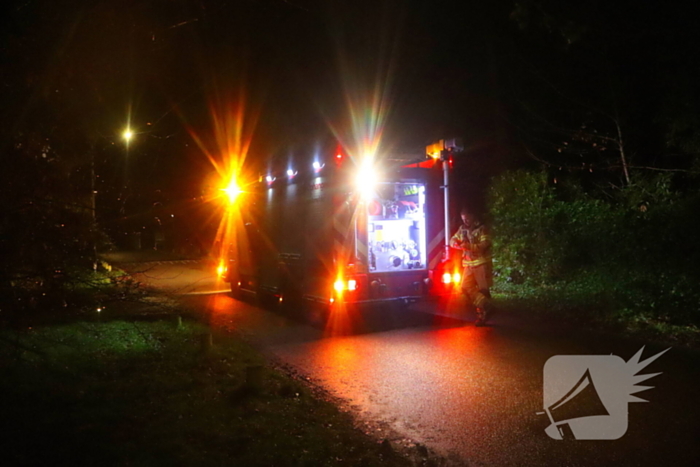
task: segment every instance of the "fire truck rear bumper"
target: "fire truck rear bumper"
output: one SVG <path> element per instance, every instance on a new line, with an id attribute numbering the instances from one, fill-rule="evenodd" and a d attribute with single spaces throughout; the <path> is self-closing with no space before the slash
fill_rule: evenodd
<path id="1" fill-rule="evenodd" d="M 303 300 L 318 304 L 329 305 L 342 303 L 348 305 L 374 305 L 398 303 L 399 304 L 409 304 L 419 302 L 426 299 L 426 295 L 415 295 L 395 297 L 388 297 L 369 299 L 363 299 L 359 300 L 347 299 L 337 300 L 331 301 L 329 298 L 310 295 L 305 295 Z"/>

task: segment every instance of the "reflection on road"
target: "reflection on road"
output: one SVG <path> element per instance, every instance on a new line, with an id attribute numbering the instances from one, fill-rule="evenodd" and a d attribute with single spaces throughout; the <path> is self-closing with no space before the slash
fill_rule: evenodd
<path id="1" fill-rule="evenodd" d="M 235 312 L 236 308 L 232 306 L 234 301 L 230 296 L 223 294 L 216 294 L 207 298 L 207 310 L 211 313 L 210 317 L 212 324 L 214 324 L 223 319 L 230 320 L 232 316 Z"/>
<path id="2" fill-rule="evenodd" d="M 693 450 L 699 419 L 688 401 L 694 400 L 698 377 L 697 357 L 680 358 L 678 354 L 663 363 L 664 383 L 655 388 L 653 403 L 644 408 L 630 406 L 630 429 L 623 439 L 605 445 L 585 443 L 567 444 L 551 440 L 544 431 L 549 422 L 536 414 L 542 410 L 543 365 L 553 355 L 631 355 L 640 348 L 637 343 L 556 333 L 547 330 L 537 331 L 523 327 L 521 321 L 498 315 L 492 327 L 477 328 L 472 325 L 473 316 L 459 299 L 438 308 L 434 303 L 423 304 L 425 313 L 395 311 L 375 314 L 340 309 L 331 314 L 326 327 L 305 325 L 292 310 L 269 311 L 212 291 L 226 289 L 226 285 L 216 281 L 209 266 L 201 262 L 179 263 L 152 263 L 139 265 L 139 279 L 178 299 L 179 303 L 206 316 L 213 326 L 241 333 L 255 345 L 347 401 L 364 420 L 381 421 L 382 431 L 387 425 L 402 435 L 445 454 L 454 453 L 471 465 L 604 465 L 614 459 L 628 465 L 697 465 L 697 449 Z M 383 430 L 378 437 L 389 437 Z"/>
<path id="3" fill-rule="evenodd" d="M 442 329 L 414 329 L 393 331 L 388 333 L 335 337 L 301 345 L 278 348 L 276 352 L 314 378 L 333 394 L 345 400 L 370 418 L 390 420 L 394 428 L 418 439 L 427 440 L 454 423 L 449 421 L 452 408 L 472 405 L 471 410 L 481 410 L 484 400 L 480 399 L 494 375 L 484 377 L 484 365 L 492 360 L 488 354 L 489 329 L 465 326 Z"/>

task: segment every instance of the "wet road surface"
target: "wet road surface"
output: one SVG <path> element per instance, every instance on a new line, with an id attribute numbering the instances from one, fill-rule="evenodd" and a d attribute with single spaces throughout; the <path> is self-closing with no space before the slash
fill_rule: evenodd
<path id="1" fill-rule="evenodd" d="M 208 314 L 213 325 L 241 332 L 262 349 L 343 400 L 363 420 L 377 421 L 391 430 L 377 434 L 381 437 L 404 437 L 423 444 L 460 465 L 700 465 L 700 411 L 695 404 L 700 394 L 700 359 L 696 352 L 672 349 L 639 373 L 663 373 L 641 384 L 655 387 L 636 395 L 650 402 L 628 404 L 628 427 L 624 437 L 614 440 L 553 440 L 544 433 L 549 421 L 543 407 L 543 365 L 554 355 L 618 355 L 626 362 L 645 344 L 561 328 L 540 328 L 509 316 L 498 316 L 491 327 L 475 328 L 470 317 L 451 309 L 454 320 L 424 312 L 394 310 L 377 313 L 349 310 L 346 316 L 336 316 L 326 328 L 309 325 L 283 310 L 267 310 L 232 298 L 223 291 L 227 285 L 217 280 L 212 263 L 194 262 L 127 263 L 126 268 L 134 271 L 149 266 L 138 278 L 174 296 L 180 303 Z M 653 345 L 647 345 L 642 360 L 664 349 Z"/>

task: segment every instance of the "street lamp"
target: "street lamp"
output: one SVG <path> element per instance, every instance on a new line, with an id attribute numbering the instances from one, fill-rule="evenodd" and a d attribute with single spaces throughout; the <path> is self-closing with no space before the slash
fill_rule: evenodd
<path id="1" fill-rule="evenodd" d="M 91 183 L 90 187 L 91 195 L 91 209 L 93 220 L 97 219 L 96 218 L 96 195 L 97 193 L 95 183 L 96 176 L 95 171 L 95 156 L 94 151 L 92 153 L 90 171 L 91 169 Z M 130 140 L 135 136 L 129 126 L 123 131 L 122 136 L 126 143 L 127 153 L 127 159 L 128 157 L 128 149 Z M 125 169 L 125 184 L 126 182 L 126 167 Z"/>
<path id="2" fill-rule="evenodd" d="M 129 176 L 128 178 L 129 170 L 129 156 L 130 142 L 134 135 L 133 131 L 131 130 L 130 126 L 127 126 L 122 133 L 122 137 L 125 142 L 125 148 L 126 152 L 125 156 L 123 176 L 123 184 L 120 196 L 122 203 L 121 209 L 121 213 L 124 214 L 126 209 L 126 200 L 128 196 Z"/>

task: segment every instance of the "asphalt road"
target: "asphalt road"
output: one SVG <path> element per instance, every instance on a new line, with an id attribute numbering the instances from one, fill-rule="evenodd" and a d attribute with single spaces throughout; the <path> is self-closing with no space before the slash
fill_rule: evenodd
<path id="1" fill-rule="evenodd" d="M 312 326 L 282 310 L 266 310 L 232 298 L 225 292 L 227 285 L 216 279 L 213 261 L 131 261 L 123 264 L 141 280 L 161 289 L 180 302 L 209 315 L 213 325 L 241 332 L 262 349 L 338 397 L 379 435 L 396 441 L 408 439 L 422 444 L 458 465 L 599 465 L 700 466 L 700 410 L 696 404 L 700 391 L 700 357 L 697 352 L 673 348 L 640 371 L 627 364 L 645 343 L 592 334 L 565 327 L 534 325 L 521 317 L 498 316 L 490 327 L 475 328 L 470 315 L 461 315 L 459 303 L 449 311 L 451 318 L 435 315 L 430 307 L 420 311 L 348 312 L 346 316 L 335 316 L 327 327 Z M 585 364 L 590 368 L 590 385 L 551 413 L 559 422 L 558 414 L 573 413 L 581 419 L 568 425 L 580 435 L 588 430 L 587 437 L 615 437 L 620 439 L 551 439 L 545 431 L 551 422 L 544 406 L 550 407 L 576 386 Z M 635 395 L 649 402 L 626 402 L 634 374 L 662 373 L 640 384 L 654 387 Z M 641 361 L 665 349 L 654 345 L 646 345 Z M 557 357 L 551 361 L 545 378 L 544 366 L 551 357 L 575 355 L 587 357 Z M 602 399 L 607 414 L 599 413 Z"/>

